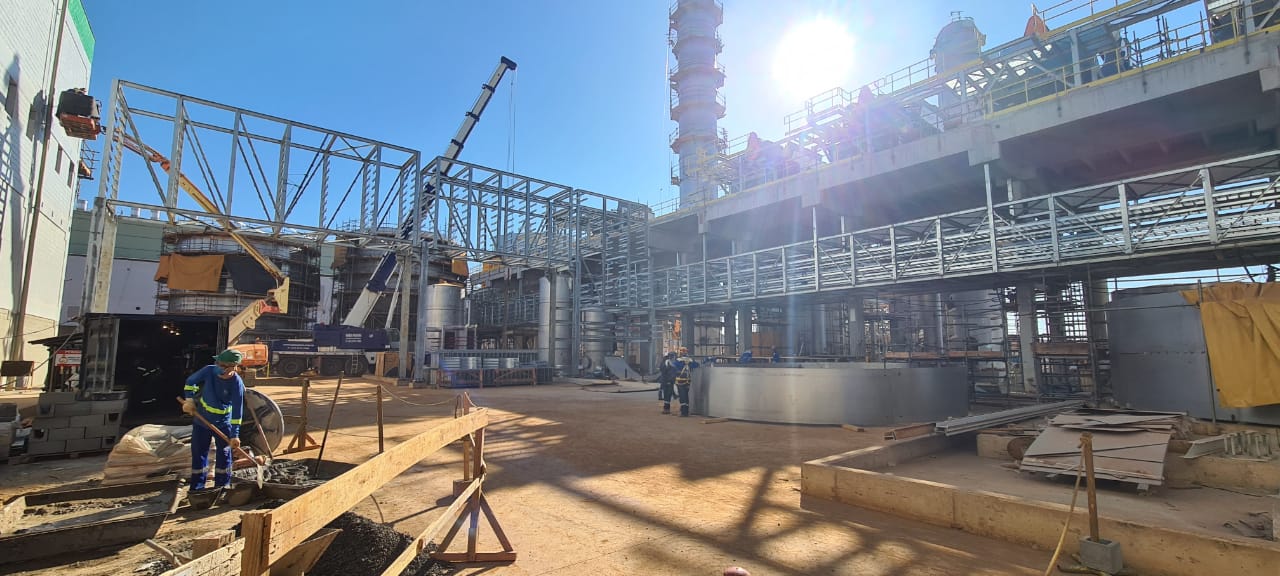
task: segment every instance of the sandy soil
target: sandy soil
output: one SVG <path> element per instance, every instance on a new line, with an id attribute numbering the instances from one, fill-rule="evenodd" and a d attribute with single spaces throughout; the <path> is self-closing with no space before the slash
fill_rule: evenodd
<path id="1" fill-rule="evenodd" d="M 800 462 L 875 444 L 883 431 L 730 422 L 703 424 L 700 417 L 660 416 L 655 393 L 602 393 L 571 385 L 470 390 L 474 402 L 493 409 L 486 454 L 490 474 L 485 493 L 521 557 L 513 566 L 466 567 L 461 574 L 545 575 L 552 574 L 719 574 L 726 566 L 743 565 L 754 574 L 979 575 L 1040 574 L 1049 554 L 931 526 L 800 496 Z M 355 508 L 356 512 L 414 535 L 427 526 L 451 500 L 450 483 L 460 477 L 461 455 L 456 445 L 424 460 Z M 375 384 L 346 381 L 336 407 L 324 458 L 358 464 L 377 453 Z M 392 388 L 384 406 L 388 447 L 452 416 L 454 391 Z M 90 479 L 100 470 L 105 457 L 0 467 L 0 497 Z M 18 574 L 82 576 L 129 572 L 160 555 L 142 545 L 24 567 Z M 157 540 L 179 550 L 189 538 L 238 523 L 238 510 L 225 508 L 198 512 L 179 512 L 164 527 Z M 335 382 L 317 382 L 311 387 L 311 428 L 323 430 Z M 263 387 L 290 415 L 300 412 L 299 388 Z M 482 523 L 480 549 L 498 550 L 496 540 Z"/>

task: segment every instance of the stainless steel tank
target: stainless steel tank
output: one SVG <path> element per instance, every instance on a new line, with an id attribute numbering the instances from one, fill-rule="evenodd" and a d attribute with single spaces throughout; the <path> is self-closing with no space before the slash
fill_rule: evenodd
<path id="1" fill-rule="evenodd" d="M 462 325 L 462 287 L 454 284 L 441 283 L 428 286 L 428 298 L 426 312 L 427 341 L 429 349 L 441 349 L 443 344 L 441 330 L 447 327 Z"/>
<path id="2" fill-rule="evenodd" d="M 556 274 L 551 277 L 543 277 L 540 281 L 538 346 L 540 351 L 539 358 L 554 368 L 569 368 L 572 322 L 572 305 L 570 279 L 568 275 Z"/>
<path id="3" fill-rule="evenodd" d="M 867 426 L 882 426 L 935 421 L 967 415 L 969 382 L 964 367 L 912 367 L 865 363 L 805 363 L 801 365 L 741 366 L 718 365 L 696 369 L 692 391 L 693 412 L 709 416 L 766 422 L 800 424 L 851 424 Z"/>
<path id="4" fill-rule="evenodd" d="M 582 310 L 581 338 L 586 359 L 590 361 L 589 369 L 603 368 L 605 356 L 612 354 L 615 348 L 614 333 L 614 315 L 598 308 Z"/>

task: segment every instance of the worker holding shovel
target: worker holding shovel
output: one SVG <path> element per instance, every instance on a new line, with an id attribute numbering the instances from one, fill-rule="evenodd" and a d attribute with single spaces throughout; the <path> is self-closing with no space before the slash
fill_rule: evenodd
<path id="1" fill-rule="evenodd" d="M 204 367 L 188 377 L 184 391 L 183 411 L 195 417 L 191 440 L 192 461 L 190 487 L 194 491 L 204 490 L 206 484 L 209 447 L 211 440 L 216 442 L 216 451 L 214 484 L 217 489 L 231 486 L 232 450 L 240 448 L 239 431 L 241 423 L 245 392 L 244 384 L 236 369 L 244 358 L 240 352 L 233 350 L 225 350 L 214 357 L 215 363 Z"/>

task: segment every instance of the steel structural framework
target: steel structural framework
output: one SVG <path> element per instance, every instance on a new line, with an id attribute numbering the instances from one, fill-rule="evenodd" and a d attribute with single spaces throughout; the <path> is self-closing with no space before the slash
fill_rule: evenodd
<path id="1" fill-rule="evenodd" d="M 655 307 L 669 309 L 854 289 L 918 284 L 958 279 L 978 280 L 1025 275 L 1053 268 L 1132 262 L 1136 273 L 1154 259 L 1235 247 L 1280 246 L 1280 150 L 1009 202 L 993 203 L 991 183 L 987 178 L 987 205 L 969 210 L 837 235 L 654 271 Z"/>
<path id="2" fill-rule="evenodd" d="M 172 222 L 199 222 L 220 229 L 219 219 L 179 192 L 182 174 L 205 193 L 236 230 L 264 237 L 288 237 L 293 241 L 342 244 L 400 250 L 411 249 L 417 239 L 400 241 L 379 231 L 397 225 L 419 199 L 413 192 L 422 186 L 420 152 L 404 147 L 117 79 L 111 89 L 98 193 L 93 216 L 86 273 L 85 311 L 105 312 L 115 238 L 115 212 L 121 208 L 148 209 Z M 168 157 L 158 165 L 127 152 L 126 138 L 152 147 Z"/>
<path id="3" fill-rule="evenodd" d="M 586 304 L 640 313 L 651 304 L 647 233 L 650 209 L 641 204 L 465 162 L 450 162 L 447 173 L 438 172 L 439 157 L 424 166 L 421 153 L 413 149 L 117 79 L 110 94 L 98 194 L 95 203 L 86 268 L 85 312 L 104 312 L 107 307 L 118 210 L 133 208 L 151 210 L 172 222 L 203 223 L 217 229 L 222 219 L 246 234 L 308 242 L 402 251 L 436 254 L 443 252 L 476 261 L 498 256 L 510 265 L 570 271 L 578 281 L 574 307 Z M 218 205 L 217 218 L 180 193 L 180 175 L 184 175 Z M 167 154 L 167 163 L 153 163 L 127 152 L 126 137 Z M 409 238 L 398 238 L 397 230 L 417 214 L 426 214 Z M 417 338 L 419 358 L 425 353 L 425 338 Z M 428 274 L 419 274 L 420 289 L 431 282 Z M 418 333 L 423 334 L 425 316 L 420 309 Z"/>
<path id="4" fill-rule="evenodd" d="M 595 307 L 630 315 L 648 314 L 652 303 L 650 265 L 647 239 L 651 210 L 646 205 L 467 162 L 453 161 L 446 175 L 437 170 L 442 159 L 436 158 L 425 166 L 424 175 L 434 191 L 426 219 L 424 249 L 452 251 L 458 256 L 473 261 L 499 261 L 503 267 L 544 269 L 555 272 L 567 272 L 573 274 L 573 318 L 578 318 L 583 307 Z M 512 302 L 508 294 L 494 294 L 489 287 L 470 291 L 475 316 L 521 321 L 536 321 L 536 302 L 527 294 Z M 574 341 L 571 346 L 571 365 L 577 366 L 580 335 L 572 330 Z M 419 299 L 419 318 L 425 319 L 425 300 Z"/>

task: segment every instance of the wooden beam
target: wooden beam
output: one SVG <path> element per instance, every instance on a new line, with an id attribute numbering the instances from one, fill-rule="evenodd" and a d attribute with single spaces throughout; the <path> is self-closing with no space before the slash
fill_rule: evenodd
<path id="1" fill-rule="evenodd" d="M 242 541 L 237 540 L 222 547 L 194 559 L 190 562 L 163 573 L 162 576 L 234 576 L 239 573 L 237 566 L 240 561 L 243 545 Z"/>
<path id="2" fill-rule="evenodd" d="M 264 576 L 269 573 L 270 562 L 268 558 L 267 547 L 270 542 L 271 510 L 266 511 L 253 511 L 247 512 L 241 516 L 242 532 L 244 539 L 243 553 L 241 555 L 241 576 Z"/>
<path id="3" fill-rule="evenodd" d="M 910 426 L 895 428 L 885 433 L 884 440 L 899 440 L 932 434 L 935 432 L 935 423 L 925 423 Z"/>
<path id="4" fill-rule="evenodd" d="M 302 576 L 310 570 L 342 530 L 329 528 L 321 531 L 314 537 L 296 547 L 277 562 L 270 570 L 271 576 Z"/>
<path id="5" fill-rule="evenodd" d="M 395 559 L 383 573 L 383 576 L 398 576 L 422 551 L 428 542 L 461 513 L 463 507 L 480 487 L 483 481 L 483 477 L 473 480 L 470 484 L 440 516 L 434 521 Z"/>
<path id="6" fill-rule="evenodd" d="M 476 552 L 473 557 L 465 552 L 436 553 L 431 556 L 435 559 L 441 561 L 455 563 L 508 563 L 515 562 L 517 558 L 517 552 Z"/>
<path id="7" fill-rule="evenodd" d="M 229 544 L 235 540 L 235 532 L 232 530 L 217 530 L 200 536 L 192 540 L 192 550 L 191 554 L 193 559 L 201 557 L 213 552 Z"/>
<path id="8" fill-rule="evenodd" d="M 267 567 L 344 512 L 350 509 L 388 482 L 426 457 L 453 442 L 486 426 L 488 422 L 488 410 L 480 409 L 459 418 L 443 423 L 391 448 L 385 452 L 273 510 L 259 516 L 266 521 L 265 530 L 255 535 L 245 532 L 247 542 L 253 542 L 256 536 L 264 546 L 261 557 L 255 554 L 245 554 L 245 567 Z M 251 511 L 243 516 L 247 519 L 256 513 Z M 246 576 L 262 574 L 258 572 L 246 572 Z M 245 523 L 246 530 L 251 528 L 250 523 Z M 253 547 L 247 545 L 246 552 Z"/>

